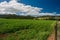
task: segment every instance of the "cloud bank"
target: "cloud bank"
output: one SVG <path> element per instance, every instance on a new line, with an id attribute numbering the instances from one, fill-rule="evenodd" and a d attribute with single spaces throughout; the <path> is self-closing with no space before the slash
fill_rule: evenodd
<path id="1" fill-rule="evenodd" d="M 26 15 L 54 15 L 54 13 L 41 13 L 41 10 L 43 10 L 43 8 L 33 7 L 30 5 L 26 5 L 22 3 L 18 3 L 16 0 L 12 0 L 9 2 L 5 1 L 0 3 L 0 14 L 13 14 Z"/>

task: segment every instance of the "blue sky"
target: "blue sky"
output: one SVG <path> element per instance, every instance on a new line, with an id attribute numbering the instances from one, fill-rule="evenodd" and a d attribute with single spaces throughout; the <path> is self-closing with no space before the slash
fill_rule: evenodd
<path id="1" fill-rule="evenodd" d="M 18 0 L 19 3 L 24 3 L 22 4 L 30 5 L 34 7 L 43 8 L 42 12 L 46 12 L 50 13 L 55 12 L 58 14 L 60 13 L 60 0 Z M 0 0 L 0 2 L 6 1 L 9 2 L 11 0 Z"/>
<path id="2" fill-rule="evenodd" d="M 21 0 L 18 2 L 21 2 L 25 4 L 31 5 L 37 7 L 43 8 L 44 9 L 43 12 L 55 12 L 60 13 L 60 0 Z"/>

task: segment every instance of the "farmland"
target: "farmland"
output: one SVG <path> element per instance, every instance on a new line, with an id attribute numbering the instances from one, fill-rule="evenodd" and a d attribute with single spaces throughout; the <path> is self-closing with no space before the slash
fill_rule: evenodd
<path id="1" fill-rule="evenodd" d="M 25 19 L 0 19 L 0 36 L 1 34 L 5 34 L 7 35 L 3 38 L 4 37 L 0 37 L 1 40 L 47 40 L 47 39 L 49 35 L 53 30 L 54 29 L 55 21 L 53 20 L 39 20 Z"/>

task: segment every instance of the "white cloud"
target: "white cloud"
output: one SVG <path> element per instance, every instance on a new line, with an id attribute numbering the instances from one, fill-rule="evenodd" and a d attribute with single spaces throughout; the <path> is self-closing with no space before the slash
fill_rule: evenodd
<path id="1" fill-rule="evenodd" d="M 55 12 L 51 13 L 42 13 L 39 15 L 55 15 Z"/>
<path id="2" fill-rule="evenodd" d="M 0 3 L 0 14 L 17 14 L 18 11 L 20 15 L 54 15 L 51 13 L 41 13 L 41 10 L 43 10 L 43 8 L 33 7 L 30 5 L 26 5 L 22 3 L 18 3 L 17 0 L 11 0 L 10 2 L 6 2 L 6 1 Z"/>

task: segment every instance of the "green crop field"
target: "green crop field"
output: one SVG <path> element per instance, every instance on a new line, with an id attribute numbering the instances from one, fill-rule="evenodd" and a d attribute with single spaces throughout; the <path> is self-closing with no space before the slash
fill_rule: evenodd
<path id="1" fill-rule="evenodd" d="M 52 20 L 31 20 L 31 19 L 0 19 L 0 35 L 2 35 L 2 36 L 5 35 L 5 37 L 0 37 L 0 40 L 47 40 L 48 37 L 49 35 L 53 30 L 54 29 L 55 21 Z M 2 34 L 3 34 L 3 35 Z"/>

